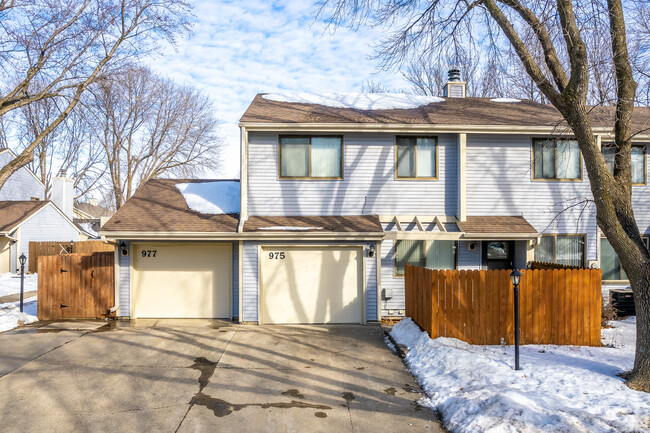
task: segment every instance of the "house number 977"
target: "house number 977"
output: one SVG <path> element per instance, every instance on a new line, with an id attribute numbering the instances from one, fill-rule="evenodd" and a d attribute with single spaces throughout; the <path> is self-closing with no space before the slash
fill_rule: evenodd
<path id="1" fill-rule="evenodd" d="M 156 257 L 157 250 L 143 250 L 142 249 L 141 254 L 143 258 L 148 257 Z"/>
<path id="2" fill-rule="evenodd" d="M 281 260 L 285 259 L 285 252 L 269 252 L 269 259 L 281 259 Z"/>

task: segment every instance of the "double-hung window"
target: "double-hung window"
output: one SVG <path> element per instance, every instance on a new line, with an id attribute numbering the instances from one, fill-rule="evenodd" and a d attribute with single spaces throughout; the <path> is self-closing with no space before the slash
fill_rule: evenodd
<path id="1" fill-rule="evenodd" d="M 582 171 L 581 162 L 581 153 L 577 141 L 573 140 L 559 139 L 535 139 L 533 142 L 533 178 L 537 180 L 580 180 Z"/>
<path id="2" fill-rule="evenodd" d="M 398 136 L 396 139 L 396 177 L 399 179 L 414 179 L 418 178 L 429 179 L 437 179 L 437 137 Z"/>
<path id="3" fill-rule="evenodd" d="M 632 184 L 641 185 L 646 183 L 646 147 L 643 145 L 633 145 L 631 149 L 631 180 Z M 608 145 L 602 147 L 602 152 L 610 173 L 614 172 L 616 149 L 614 146 Z"/>
<path id="4" fill-rule="evenodd" d="M 447 269 L 451 270 L 456 269 L 456 242 L 447 240 L 431 240 L 427 241 L 421 240 L 397 240 L 395 251 L 395 276 L 400 277 L 404 276 L 404 265 L 406 264 L 433 269 Z"/>
<path id="5" fill-rule="evenodd" d="M 628 278 L 620 262 L 619 258 L 607 238 L 602 237 L 600 247 L 601 262 L 600 264 L 602 272 L 602 280 L 627 280 Z M 644 237 L 643 239 L 645 243 L 646 247 L 650 249 L 650 238 Z"/>
<path id="6" fill-rule="evenodd" d="M 585 265 L 586 239 L 584 235 L 543 235 L 535 249 L 535 260 L 548 263 L 555 263 L 563 265 L 581 267 Z"/>
<path id="7" fill-rule="evenodd" d="M 343 145 L 341 136 L 282 136 L 280 140 L 280 178 L 308 178 L 335 179 L 342 178 L 343 160 Z"/>

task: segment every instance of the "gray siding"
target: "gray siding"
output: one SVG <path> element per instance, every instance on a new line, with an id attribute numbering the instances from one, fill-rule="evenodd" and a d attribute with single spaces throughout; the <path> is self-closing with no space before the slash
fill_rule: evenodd
<path id="1" fill-rule="evenodd" d="M 274 242 L 269 242 L 259 243 L 255 241 L 245 241 L 243 249 L 243 286 L 242 290 L 243 306 L 243 322 L 258 322 L 258 295 L 259 291 L 258 282 L 258 245 L 272 245 Z M 380 320 L 377 317 L 377 300 L 378 296 L 377 291 L 378 284 L 377 277 L 377 263 L 376 258 L 368 258 L 364 252 L 365 267 L 366 271 L 366 321 L 373 321 Z M 340 243 L 341 242 L 320 242 L 324 244 Z M 366 243 L 366 248 L 372 245 L 375 243 Z M 300 245 L 302 242 L 291 242 L 296 245 Z M 313 245 L 312 241 L 306 243 Z M 278 243 L 286 244 L 286 241 Z"/>
<path id="2" fill-rule="evenodd" d="M 130 281 L 131 259 L 131 255 L 125 256 L 121 254 L 121 250 L 118 249 L 119 259 L 119 291 L 118 295 L 119 299 L 119 307 L 118 316 L 126 317 L 130 317 Z M 126 248 L 130 248 L 130 241 L 122 241 L 126 244 Z M 122 242 L 118 240 L 118 244 Z"/>
<path id="3" fill-rule="evenodd" d="M 482 267 L 482 256 L 481 241 L 476 241 L 472 242 L 466 241 L 459 241 L 457 249 L 457 259 L 458 269 L 463 270 L 480 270 Z M 469 250 L 469 244 L 474 242 L 476 246 L 474 250 Z"/>
<path id="4" fill-rule="evenodd" d="M 541 233 L 587 233 L 587 260 L 597 260 L 597 228 L 594 207 L 589 205 L 584 211 L 582 206 L 562 211 L 577 200 L 592 199 L 588 177 L 583 163 L 583 181 L 532 181 L 532 135 L 468 135 L 467 146 L 467 212 L 468 216 L 505 215 L 522 215 Z"/>
<path id="5" fill-rule="evenodd" d="M 79 241 L 79 232 L 71 222 L 54 209 L 53 205 L 47 205 L 30 218 L 20 226 L 19 247 L 18 254 L 24 253 L 29 258 L 29 242 L 36 241 Z M 33 273 L 37 270 L 29 270 Z"/>
<path id="6" fill-rule="evenodd" d="M 243 287 L 242 288 L 242 321 L 247 322 L 258 322 L 258 243 L 253 241 L 244 241 L 243 246 L 243 259 L 242 267 L 243 271 L 242 280 Z"/>
<path id="7" fill-rule="evenodd" d="M 381 262 L 381 284 L 382 290 L 391 289 L 393 297 L 389 299 L 385 299 L 382 293 L 381 307 L 382 315 L 388 315 L 388 310 L 394 310 L 391 315 L 399 315 L 399 310 L 403 310 L 405 305 L 404 288 L 404 277 L 395 277 L 394 270 L 395 249 L 393 240 L 383 240 L 381 246 L 381 251 L 382 255 Z"/>
<path id="8" fill-rule="evenodd" d="M 438 180 L 395 180 L 394 134 L 345 134 L 344 139 L 344 178 L 340 180 L 278 180 L 278 133 L 257 133 L 248 133 L 248 211 L 250 215 L 348 215 L 371 214 L 428 214 L 455 215 L 457 202 L 457 145 L 456 134 L 443 134 L 438 136 Z"/>
<path id="9" fill-rule="evenodd" d="M 0 190 L 0 201 L 17 200 L 30 200 L 34 197 L 44 200 L 45 191 L 44 187 L 32 174 L 27 167 L 22 167 L 7 180 Z M 0 167 L 7 165 L 13 158 L 9 151 L 0 152 Z"/>

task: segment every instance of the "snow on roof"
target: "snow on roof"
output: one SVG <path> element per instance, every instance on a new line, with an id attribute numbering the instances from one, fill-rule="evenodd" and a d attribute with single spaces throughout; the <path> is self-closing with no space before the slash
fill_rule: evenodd
<path id="1" fill-rule="evenodd" d="M 494 98 L 489 100 L 492 102 L 509 103 L 517 103 L 522 101 L 520 99 L 508 98 Z"/>
<path id="2" fill-rule="evenodd" d="M 332 93 L 316 94 L 300 92 L 285 92 L 281 93 L 272 93 L 261 95 L 265 99 L 281 102 L 314 104 L 338 108 L 348 108 L 362 110 L 408 109 L 415 108 L 433 103 L 443 102 L 445 100 L 439 97 L 404 94 L 380 93 L 364 94 L 366 93 Z"/>
<path id="3" fill-rule="evenodd" d="M 236 181 L 210 181 L 206 182 L 201 182 L 179 183 L 174 186 L 181 192 L 189 208 L 194 211 L 205 214 L 231 214 L 240 212 L 240 184 Z"/>

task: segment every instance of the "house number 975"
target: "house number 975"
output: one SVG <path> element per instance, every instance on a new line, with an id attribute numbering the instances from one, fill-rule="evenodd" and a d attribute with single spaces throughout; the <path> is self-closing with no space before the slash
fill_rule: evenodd
<path id="1" fill-rule="evenodd" d="M 269 252 L 269 259 L 285 259 L 285 252 Z"/>
<path id="2" fill-rule="evenodd" d="M 156 257 L 157 250 L 143 250 L 142 249 L 141 254 L 143 258 L 148 257 Z"/>

